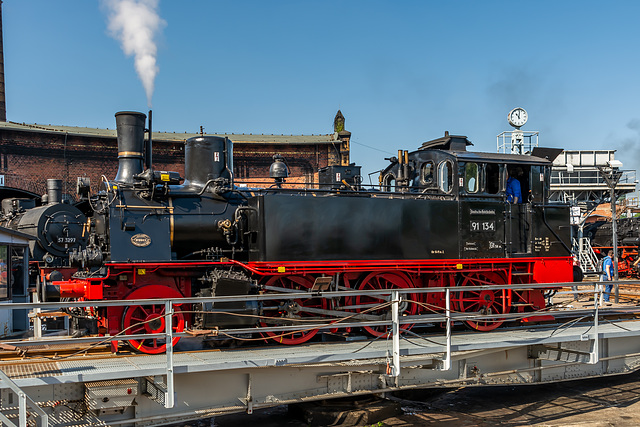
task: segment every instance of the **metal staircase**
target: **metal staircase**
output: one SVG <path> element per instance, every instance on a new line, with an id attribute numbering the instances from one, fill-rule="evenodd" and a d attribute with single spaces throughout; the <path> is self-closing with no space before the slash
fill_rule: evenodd
<path id="1" fill-rule="evenodd" d="M 595 253 L 590 243 L 590 239 L 584 237 L 579 239 L 573 239 L 573 252 L 578 255 L 580 263 L 582 269 L 585 274 L 594 274 L 598 273 L 598 258 Z"/>

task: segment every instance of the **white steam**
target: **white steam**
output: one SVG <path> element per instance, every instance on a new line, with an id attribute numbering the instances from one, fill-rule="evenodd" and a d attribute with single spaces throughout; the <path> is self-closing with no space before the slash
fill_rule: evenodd
<path id="1" fill-rule="evenodd" d="M 148 106 L 151 107 L 151 101 L 154 89 L 154 81 L 159 69 L 156 61 L 157 49 L 155 38 L 166 24 L 164 20 L 160 18 L 157 12 L 159 0 L 102 0 L 109 10 L 108 23 L 108 28 L 112 37 L 121 42 L 122 49 L 127 56 L 134 56 L 135 69 L 144 87 L 146 93 Z"/>

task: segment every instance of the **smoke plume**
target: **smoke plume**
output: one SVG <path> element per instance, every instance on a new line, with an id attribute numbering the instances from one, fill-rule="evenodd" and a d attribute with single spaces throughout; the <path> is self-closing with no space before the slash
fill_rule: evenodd
<path id="1" fill-rule="evenodd" d="M 122 49 L 127 56 L 134 56 L 135 69 L 144 87 L 146 93 L 148 106 L 151 107 L 151 101 L 153 93 L 155 77 L 159 70 L 156 60 L 157 50 L 155 39 L 167 22 L 160 18 L 157 12 L 159 0 L 102 0 L 109 10 L 108 21 L 108 28 L 112 37 L 121 42 Z"/>

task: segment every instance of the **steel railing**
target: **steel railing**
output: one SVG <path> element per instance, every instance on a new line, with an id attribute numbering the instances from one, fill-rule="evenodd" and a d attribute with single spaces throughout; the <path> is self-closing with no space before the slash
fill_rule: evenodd
<path id="1" fill-rule="evenodd" d="M 414 324 L 419 325 L 445 322 L 445 340 L 439 367 L 443 370 L 451 370 L 452 346 L 452 323 L 470 321 L 478 322 L 513 321 L 538 315 L 554 315 L 570 313 L 593 319 L 590 336 L 584 338 L 593 341 L 588 363 L 595 364 L 599 360 L 598 337 L 599 308 L 602 302 L 604 284 L 611 282 L 498 285 L 490 285 L 438 288 L 403 288 L 391 289 L 293 292 L 289 289 L 282 289 L 282 293 L 217 297 L 92 301 L 70 302 L 22 303 L 0 306 L 4 310 L 19 310 L 28 309 L 35 313 L 74 307 L 90 307 L 164 305 L 165 329 L 164 333 L 122 335 L 91 337 L 45 337 L 27 340 L 4 340 L 0 342 L 6 346 L 27 347 L 35 345 L 89 344 L 157 338 L 166 340 L 166 389 L 164 407 L 171 408 L 175 405 L 174 399 L 173 338 L 191 336 L 186 332 L 173 332 L 172 317 L 175 313 L 174 306 L 181 305 L 211 302 L 215 308 L 215 303 L 252 301 L 259 302 L 319 298 L 331 299 L 361 296 L 376 297 L 387 302 L 383 305 L 392 316 L 363 314 L 351 311 L 325 310 L 302 306 L 300 310 L 313 314 L 331 315 L 327 320 L 316 323 L 305 323 L 304 328 L 324 330 L 370 326 L 386 326 L 393 344 L 392 363 L 389 375 L 397 382 L 400 374 L 400 336 L 403 332 L 402 325 Z M 592 308 L 570 311 L 553 308 L 547 310 L 522 313 L 495 313 L 484 315 L 472 312 L 457 312 L 455 305 L 455 293 L 474 291 L 499 291 L 508 289 L 513 291 L 539 289 L 544 290 L 552 288 L 557 291 L 563 287 L 571 287 L 572 291 L 559 291 L 558 295 L 572 295 L 585 294 L 593 297 L 594 303 Z M 424 294 L 445 293 L 445 307 L 433 307 L 433 313 L 412 316 L 402 315 L 400 306 L 407 301 L 406 294 Z M 5 374 L 0 370 L 0 388 L 11 388 L 20 397 L 19 418 L 26 421 L 27 403 L 39 414 L 43 425 L 47 425 L 47 415 Z M 264 332 L 286 333 L 300 330 L 302 326 L 294 324 L 263 327 L 232 328 L 214 331 L 218 334 L 222 333 L 231 337 L 249 333 Z M 613 284 L 640 284 L 640 281 L 626 281 Z M 346 321 L 335 321 L 346 314 L 350 315 Z M 10 421 L 0 413 L 0 418 L 4 422 Z M 640 308 L 630 308 L 630 310 L 640 313 Z M 38 324 L 39 317 L 34 317 L 34 325 Z M 276 318 L 283 322 L 287 318 Z"/>

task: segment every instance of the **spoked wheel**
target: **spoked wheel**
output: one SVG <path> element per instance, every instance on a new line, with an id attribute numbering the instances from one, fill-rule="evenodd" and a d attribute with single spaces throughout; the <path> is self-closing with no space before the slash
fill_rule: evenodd
<path id="1" fill-rule="evenodd" d="M 411 279 L 403 273 L 385 273 L 373 272 L 364 277 L 360 282 L 358 286 L 358 290 L 399 289 L 413 287 Z M 389 302 L 389 298 L 390 294 L 381 294 L 377 295 L 359 295 L 355 297 L 355 304 L 358 306 L 357 311 L 373 315 L 383 315 L 390 320 L 391 318 L 391 307 L 387 306 L 377 309 L 373 308 L 379 305 Z M 404 294 L 399 305 L 400 316 L 416 315 L 418 312 L 418 305 L 407 301 L 407 298 L 416 301 L 418 297 L 414 294 Z M 367 332 L 375 337 L 386 336 L 389 331 L 389 327 L 385 326 L 365 326 L 364 328 Z M 414 325 L 412 324 L 402 324 L 400 329 L 408 330 Z"/>
<path id="2" fill-rule="evenodd" d="M 317 334 L 318 329 L 307 329 L 306 325 L 311 322 L 295 322 L 295 319 L 306 319 L 311 320 L 319 315 L 305 312 L 303 308 L 327 309 L 328 304 L 326 299 L 317 297 L 313 298 L 309 298 L 290 300 L 284 300 L 280 302 L 276 300 L 265 301 L 263 308 L 263 316 L 274 318 L 261 322 L 261 326 L 266 327 L 280 325 L 280 326 L 297 325 L 300 327 L 300 331 L 290 332 L 264 332 L 264 335 L 282 344 L 289 345 L 294 345 L 301 344 L 310 340 Z M 296 290 L 302 292 L 306 291 L 312 287 L 314 283 L 313 277 L 309 276 L 273 276 L 264 285 Z M 288 319 L 280 321 L 275 319 Z"/>
<path id="3" fill-rule="evenodd" d="M 135 305 L 127 307 L 124 313 L 122 325 L 125 335 L 152 333 L 164 333 L 166 324 L 165 307 L 164 303 L 147 305 Z M 137 289 L 127 296 L 127 299 L 170 298 L 178 298 L 183 297 L 177 290 L 159 285 L 149 285 Z M 166 338 L 150 338 L 139 340 L 129 340 L 128 343 L 135 349 L 144 353 L 151 354 L 158 354 L 166 351 Z M 173 306 L 172 329 L 174 333 L 183 332 L 185 325 L 185 319 L 182 312 L 179 307 Z M 172 339 L 172 345 L 175 346 L 180 338 L 176 337 Z"/>
<path id="4" fill-rule="evenodd" d="M 506 290 L 474 290 L 468 291 L 458 292 L 454 299 L 457 302 L 458 310 L 465 313 L 476 313 L 482 316 L 490 316 L 508 313 L 509 308 L 506 299 Z M 474 272 L 464 274 L 459 286 L 501 285 L 506 283 L 504 277 L 498 273 L 490 272 Z M 465 323 L 472 329 L 480 331 L 490 331 L 499 327 L 505 320 L 499 317 L 488 317 L 484 319 L 474 320 L 466 320 Z"/>

